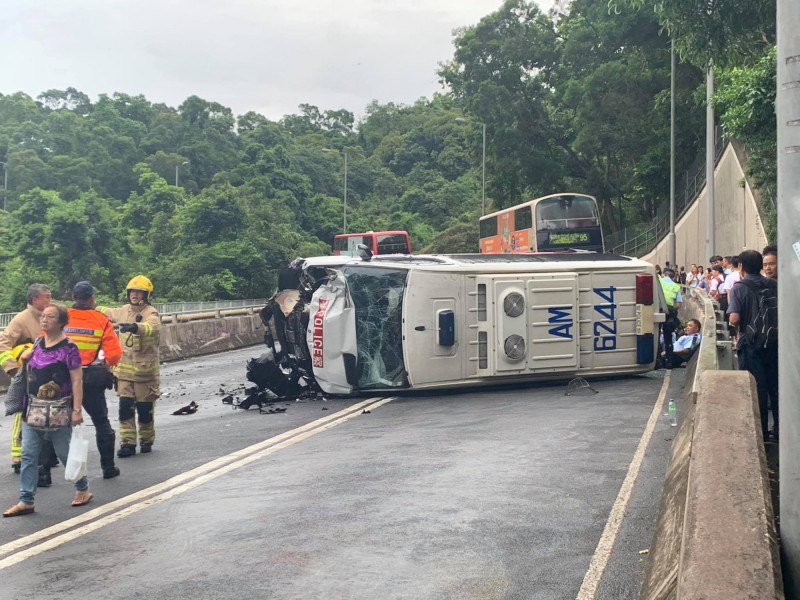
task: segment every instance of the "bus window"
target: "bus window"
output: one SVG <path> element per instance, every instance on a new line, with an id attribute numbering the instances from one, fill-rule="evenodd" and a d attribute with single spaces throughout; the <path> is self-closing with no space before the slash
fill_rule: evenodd
<path id="1" fill-rule="evenodd" d="M 409 240 L 407 234 L 386 234 L 382 235 L 377 235 L 377 255 L 388 254 L 410 254 L 411 252 Z"/>
<path id="2" fill-rule="evenodd" d="M 357 249 L 359 244 L 365 245 L 375 254 L 411 254 L 411 245 L 409 236 L 406 231 L 381 231 L 350 234 L 339 234 L 334 237 L 333 250 L 334 255 L 358 256 Z"/>
<path id="3" fill-rule="evenodd" d="M 481 239 L 496 236 L 498 235 L 497 226 L 497 218 L 496 216 L 490 217 L 480 221 L 480 230 L 479 235 Z"/>
<path id="4" fill-rule="evenodd" d="M 530 229 L 532 226 L 532 211 L 530 206 L 525 206 L 515 211 L 515 231 L 519 231 L 525 229 Z"/>
<path id="5" fill-rule="evenodd" d="M 351 235 L 339 235 L 334 237 L 334 255 L 353 256 L 357 256 L 357 246 L 360 244 L 364 244 L 374 251 L 373 237 L 369 235 L 359 234 Z"/>

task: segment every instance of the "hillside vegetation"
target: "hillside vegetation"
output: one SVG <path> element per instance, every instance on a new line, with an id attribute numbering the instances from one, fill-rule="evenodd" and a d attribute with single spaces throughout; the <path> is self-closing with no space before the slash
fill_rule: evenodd
<path id="1" fill-rule="evenodd" d="M 184 300 L 262 297 L 274 291 L 277 269 L 297 256 L 329 253 L 332 237 L 343 229 L 344 157 L 347 153 L 347 230 L 407 229 L 416 250 L 475 251 L 481 200 L 481 125 L 486 124 L 486 208 L 492 210 L 556 191 L 584 192 L 599 198 L 605 231 L 650 220 L 669 193 L 669 130 L 670 42 L 663 28 L 668 18 L 645 2 L 622 2 L 617 6 L 591 0 L 574 0 L 567 13 L 547 15 L 523 0 L 509 0 L 477 24 L 454 33 L 454 55 L 439 68 L 444 91 L 410 105 L 371 103 L 357 123 L 351 112 L 306 105 L 277 122 L 252 112 L 238 116 L 214 101 L 192 96 L 176 107 L 151 102 L 143 96 L 116 92 L 92 99 L 77 89 L 49 90 L 34 98 L 22 93 L 0 94 L 0 155 L 8 165 L 8 190 L 0 220 L 0 312 L 20 309 L 29 282 L 47 282 L 61 298 L 77 280 L 90 279 L 107 297 L 116 297 L 131 274 L 144 273 L 154 279 L 157 299 Z M 765 187 L 770 184 L 769 144 L 774 138 L 774 85 L 754 97 L 744 88 L 768 76 L 771 46 L 768 36 L 746 41 L 753 49 L 721 64 L 720 108 L 722 122 L 733 134 L 754 140 Z M 690 164 L 704 144 L 703 62 L 685 50 L 677 72 L 678 169 Z"/>

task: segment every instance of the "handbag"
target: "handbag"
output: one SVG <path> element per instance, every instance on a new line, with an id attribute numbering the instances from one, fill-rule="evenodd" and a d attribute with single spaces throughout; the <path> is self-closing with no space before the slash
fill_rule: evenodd
<path id="1" fill-rule="evenodd" d="M 5 415 L 8 416 L 22 411 L 24 407 L 24 403 L 26 395 L 26 367 L 22 367 L 12 379 L 9 386 L 4 400 L 5 410 Z"/>
<path id="2" fill-rule="evenodd" d="M 71 395 L 55 399 L 43 399 L 33 395 L 30 395 L 28 400 L 27 411 L 25 415 L 25 421 L 28 426 L 36 430 L 45 431 L 66 428 L 71 426 L 71 416 L 73 399 Z"/>
<path id="3" fill-rule="evenodd" d="M 69 446 L 68 455 L 64 475 L 65 479 L 69 481 L 77 481 L 87 474 L 87 468 L 89 444 L 89 440 L 86 435 L 84 426 L 79 425 L 73 428 Z"/>

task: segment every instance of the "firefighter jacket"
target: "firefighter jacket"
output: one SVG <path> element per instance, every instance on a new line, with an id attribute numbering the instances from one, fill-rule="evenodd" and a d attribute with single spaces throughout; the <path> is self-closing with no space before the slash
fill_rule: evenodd
<path id="1" fill-rule="evenodd" d="M 113 329 L 113 325 L 108 317 L 92 308 L 84 307 L 73 307 L 68 310 L 69 316 L 69 321 L 63 332 L 76 344 L 80 353 L 82 366 L 87 366 L 97 361 L 100 350 L 103 351 L 105 363 L 111 366 L 118 365 L 123 352 L 121 345 Z"/>
<path id="2" fill-rule="evenodd" d="M 119 337 L 122 348 L 122 356 L 120 361 L 114 369 L 114 374 L 118 379 L 137 382 L 153 381 L 159 379 L 159 362 L 160 318 L 156 309 L 149 304 L 135 305 L 128 304 L 114 308 L 98 307 L 96 309 L 104 314 L 115 323 L 135 323 L 139 326 L 136 334 L 120 332 Z"/>
<path id="3" fill-rule="evenodd" d="M 20 344 L 35 341 L 41 333 L 41 312 L 29 304 L 26 309 L 14 316 L 7 326 L 0 334 L 0 364 L 5 372 L 18 368 L 17 362 L 11 354 L 11 349 Z"/>

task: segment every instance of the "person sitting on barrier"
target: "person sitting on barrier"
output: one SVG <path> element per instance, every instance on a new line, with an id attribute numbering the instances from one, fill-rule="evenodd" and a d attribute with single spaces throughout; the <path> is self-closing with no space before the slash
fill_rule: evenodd
<path id="1" fill-rule="evenodd" d="M 672 367 L 677 368 L 689 361 L 697 350 L 701 340 L 700 332 L 701 328 L 701 324 L 699 320 L 695 319 L 690 319 L 687 323 L 684 334 L 675 341 L 673 349 Z"/>

